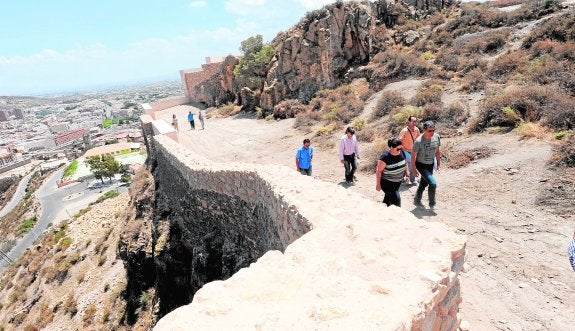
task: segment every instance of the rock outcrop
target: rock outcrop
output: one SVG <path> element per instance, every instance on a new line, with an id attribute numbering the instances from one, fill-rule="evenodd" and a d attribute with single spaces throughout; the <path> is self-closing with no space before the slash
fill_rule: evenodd
<path id="1" fill-rule="evenodd" d="M 214 64 L 206 65 L 207 66 L 214 66 L 218 67 L 211 71 L 206 69 L 205 69 L 207 77 L 199 83 L 193 86 L 190 92 L 190 100 L 203 103 L 208 107 L 216 106 L 235 101 L 239 88 L 233 76 L 233 70 L 240 60 L 238 58 L 230 55 L 225 58 L 223 62 Z"/>
<path id="2" fill-rule="evenodd" d="M 310 13 L 288 32 L 278 35 L 272 43 L 276 51 L 276 55 L 272 60 L 263 91 L 261 97 L 260 106 L 265 110 L 270 110 L 283 99 L 297 99 L 302 102 L 309 102 L 314 95 L 320 89 L 337 87 L 345 78 L 346 74 L 350 68 L 360 66 L 368 63 L 374 53 L 380 50 L 385 45 L 376 43 L 373 37 L 375 29 L 386 22 L 393 22 L 394 6 L 384 1 L 373 2 L 351 2 L 343 4 L 333 4 Z"/>
<path id="3" fill-rule="evenodd" d="M 286 32 L 281 33 L 270 43 L 276 52 L 269 65 L 265 82 L 261 91 L 246 90 L 233 79 L 233 68 L 240 60 L 232 56 L 228 56 L 218 69 L 206 70 L 211 76 L 193 87 L 190 92 L 191 101 L 203 102 L 206 106 L 215 106 L 235 100 L 245 110 L 254 110 L 258 105 L 265 111 L 272 111 L 275 105 L 286 99 L 295 99 L 305 103 L 311 100 L 317 91 L 327 88 L 333 88 L 354 78 L 369 78 L 370 71 L 362 69 L 377 52 L 385 49 L 394 32 L 390 29 L 395 25 L 399 17 L 423 17 L 427 12 L 453 4 L 452 0 L 426 2 L 415 0 L 406 3 L 395 0 L 380 0 L 373 2 L 369 1 L 355 2 L 337 2 L 309 13 L 296 25 Z M 404 37 L 404 44 L 412 44 L 420 37 L 413 32 Z"/>

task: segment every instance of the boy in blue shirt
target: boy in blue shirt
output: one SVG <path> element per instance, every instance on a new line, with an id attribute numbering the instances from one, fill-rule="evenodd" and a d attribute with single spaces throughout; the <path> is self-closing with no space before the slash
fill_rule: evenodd
<path id="1" fill-rule="evenodd" d="M 302 175 L 306 175 L 311 176 L 312 174 L 312 166 L 311 164 L 313 156 L 313 147 L 309 146 L 311 145 L 310 140 L 307 138 L 303 140 L 303 146 L 298 149 L 296 153 L 296 168 Z"/>

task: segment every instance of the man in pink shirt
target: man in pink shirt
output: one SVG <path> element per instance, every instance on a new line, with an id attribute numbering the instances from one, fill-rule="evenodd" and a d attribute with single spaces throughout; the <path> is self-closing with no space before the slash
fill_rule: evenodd
<path id="1" fill-rule="evenodd" d="M 357 159 L 359 159 L 359 148 L 357 140 L 355 136 L 355 130 L 351 127 L 347 127 L 344 135 L 340 138 L 339 147 L 339 154 L 340 162 L 344 165 L 345 169 L 345 179 L 347 184 L 351 184 L 357 180 L 354 175 L 357 168 Z"/>

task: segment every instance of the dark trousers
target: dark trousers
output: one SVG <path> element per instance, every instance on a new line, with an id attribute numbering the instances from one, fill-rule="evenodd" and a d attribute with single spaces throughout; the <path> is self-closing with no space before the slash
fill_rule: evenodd
<path id="1" fill-rule="evenodd" d="M 399 191 L 400 185 L 401 187 L 401 182 L 394 182 L 386 180 L 382 178 L 380 182 L 382 190 L 384 193 L 384 197 L 383 202 L 388 206 L 392 205 L 401 206 L 401 200 Z"/>
<path id="2" fill-rule="evenodd" d="M 416 161 L 416 168 L 420 174 L 421 179 L 419 185 L 417 189 L 415 199 L 420 202 L 425 188 L 429 186 L 428 190 L 429 206 L 435 206 L 436 202 L 435 195 L 436 197 L 436 189 L 437 185 L 436 180 L 433 175 L 433 164 L 424 164 Z"/>
<path id="3" fill-rule="evenodd" d="M 344 155 L 344 156 L 345 178 L 347 182 L 349 182 L 353 181 L 353 179 L 357 166 L 355 155 L 355 153 L 354 153 L 350 155 Z"/>
<path id="4" fill-rule="evenodd" d="M 189 121 L 191 128 L 192 129 L 196 130 L 195 129 L 195 125 L 193 120 L 191 121 Z"/>

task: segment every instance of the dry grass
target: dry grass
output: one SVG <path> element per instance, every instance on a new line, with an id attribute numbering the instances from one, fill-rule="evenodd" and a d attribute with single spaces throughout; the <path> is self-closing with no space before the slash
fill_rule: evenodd
<path id="1" fill-rule="evenodd" d="M 433 67 L 428 61 L 420 58 L 417 54 L 391 49 L 386 49 L 386 50 L 375 55 L 371 63 L 374 69 L 371 79 L 383 83 L 413 76 L 422 76 L 427 74 L 432 71 Z"/>
<path id="2" fill-rule="evenodd" d="M 380 97 L 377 103 L 375 111 L 373 112 L 372 119 L 375 120 L 380 118 L 392 112 L 396 108 L 404 106 L 408 102 L 399 92 L 393 91 L 385 91 Z"/>
<path id="3" fill-rule="evenodd" d="M 563 138 L 559 144 L 554 148 L 552 156 L 550 159 L 549 163 L 554 166 L 563 167 L 575 168 L 575 134 L 571 134 L 564 138 Z"/>
<path id="4" fill-rule="evenodd" d="M 277 119 L 295 118 L 296 114 L 301 113 L 306 111 L 308 107 L 295 99 L 288 99 L 282 101 L 274 107 L 273 114 L 273 118 Z"/>
<path id="5" fill-rule="evenodd" d="M 388 149 L 387 142 L 390 137 L 382 137 L 377 139 L 362 152 L 362 161 L 359 166 L 359 170 L 369 173 L 375 173 L 376 168 L 377 166 L 377 162 L 382 153 Z"/>
<path id="6" fill-rule="evenodd" d="M 96 314 L 97 309 L 95 304 L 93 303 L 87 306 L 82 317 L 82 319 L 84 327 L 86 327 L 90 325 L 94 322 L 94 318 Z"/>
<path id="7" fill-rule="evenodd" d="M 477 92 L 485 89 L 487 81 L 484 71 L 476 68 L 470 71 L 463 79 L 460 86 L 460 90 L 470 92 Z"/>
<path id="8" fill-rule="evenodd" d="M 456 153 L 452 155 L 449 154 L 444 156 L 448 157 L 447 158 L 447 167 L 452 169 L 456 169 L 464 167 L 470 164 L 472 161 L 480 159 L 489 157 L 493 153 L 493 149 L 486 146 L 481 147 L 467 150 Z"/>
<path id="9" fill-rule="evenodd" d="M 550 40 L 562 42 L 575 41 L 575 12 L 571 10 L 556 16 L 552 17 L 533 28 L 530 33 L 525 39 L 523 45 L 526 48 L 531 47 L 535 42 L 545 40 Z"/>
<path id="10" fill-rule="evenodd" d="M 347 85 L 343 85 L 335 89 L 330 89 L 322 90 L 317 93 L 315 98 L 311 100 L 308 110 L 300 113 L 296 114 L 296 120 L 295 127 L 306 127 L 311 128 L 315 126 L 319 126 L 315 131 L 316 136 L 326 136 L 346 125 L 351 125 L 352 121 L 363 111 L 365 94 L 367 85 L 367 81 L 360 81 Z"/>
<path id="11" fill-rule="evenodd" d="M 473 131 L 480 131 L 489 127 L 511 127 L 513 128 L 519 124 L 521 120 L 528 122 L 536 122 L 541 121 L 542 124 L 552 129 L 557 130 L 572 129 L 575 124 L 575 112 L 572 111 L 572 106 L 575 102 L 573 97 L 568 96 L 551 87 L 537 86 L 526 86 L 519 88 L 511 89 L 502 93 L 488 96 L 483 102 L 480 107 L 480 113 L 476 122 L 471 125 L 470 129 Z"/>

